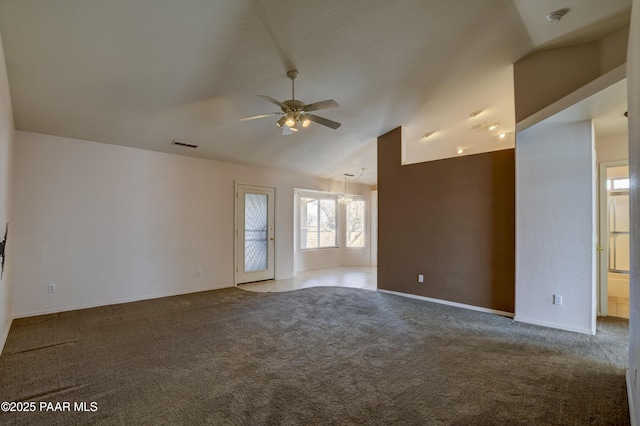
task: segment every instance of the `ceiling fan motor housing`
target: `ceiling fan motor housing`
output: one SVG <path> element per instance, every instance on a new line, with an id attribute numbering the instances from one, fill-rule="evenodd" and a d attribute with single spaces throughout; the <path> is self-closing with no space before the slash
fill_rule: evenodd
<path id="1" fill-rule="evenodd" d="M 288 108 L 283 108 L 284 113 L 285 112 L 302 112 L 305 105 L 304 102 L 302 102 L 298 100 L 287 100 L 283 102 Z"/>

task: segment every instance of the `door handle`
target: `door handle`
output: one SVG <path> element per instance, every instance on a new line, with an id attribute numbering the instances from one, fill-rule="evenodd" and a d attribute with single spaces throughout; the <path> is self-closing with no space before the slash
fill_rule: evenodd
<path id="1" fill-rule="evenodd" d="M 271 237 L 270 240 L 273 241 L 276 239 L 273 237 Z"/>
<path id="2" fill-rule="evenodd" d="M 603 251 L 604 249 L 604 247 L 598 246 L 595 248 L 599 251 Z"/>

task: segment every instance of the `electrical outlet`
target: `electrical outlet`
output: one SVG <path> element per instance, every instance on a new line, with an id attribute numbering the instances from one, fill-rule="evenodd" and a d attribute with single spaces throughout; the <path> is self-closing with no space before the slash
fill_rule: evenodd
<path id="1" fill-rule="evenodd" d="M 56 285 L 55 283 L 51 283 L 49 284 L 48 285 L 48 293 L 55 293 L 56 291 Z"/>
<path id="2" fill-rule="evenodd" d="M 563 299 L 561 295 L 554 295 L 553 298 L 553 303 L 556 305 L 562 305 L 563 303 Z"/>
<path id="3" fill-rule="evenodd" d="M 203 275 L 203 270 L 201 269 L 197 269 L 197 277 L 202 277 Z"/>
<path id="4" fill-rule="evenodd" d="M 423 274 L 418 274 L 418 281 L 419 283 L 423 283 L 424 282 L 424 278 Z"/>

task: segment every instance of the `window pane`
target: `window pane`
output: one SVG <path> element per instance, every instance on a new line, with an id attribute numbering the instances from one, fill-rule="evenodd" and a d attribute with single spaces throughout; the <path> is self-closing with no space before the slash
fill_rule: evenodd
<path id="1" fill-rule="evenodd" d="M 364 223 L 365 213 L 365 201 L 361 200 L 353 200 L 347 207 L 347 223 L 346 227 L 347 231 L 346 238 L 346 243 L 347 247 L 364 247 L 365 245 Z"/>
<path id="2" fill-rule="evenodd" d="M 337 239 L 336 200 L 332 199 L 316 198 L 312 196 L 301 196 L 300 201 L 300 249 L 309 249 L 329 247 L 337 247 Z"/>
<path id="3" fill-rule="evenodd" d="M 615 228 L 610 228 L 611 231 L 617 231 L 628 232 L 630 231 L 629 216 L 630 207 L 629 202 L 629 195 L 625 194 L 614 195 L 615 203 Z"/>
<path id="4" fill-rule="evenodd" d="M 335 200 L 321 199 L 320 204 L 319 219 L 320 223 L 319 238 L 319 247 L 336 247 L 336 204 Z"/>
<path id="5" fill-rule="evenodd" d="M 629 235 L 623 234 L 618 234 L 615 240 L 616 240 L 615 265 L 617 270 L 630 271 L 630 239 Z"/>
<path id="6" fill-rule="evenodd" d="M 629 178 L 618 178 L 613 180 L 613 189 L 616 190 L 625 189 L 629 189 L 630 187 L 630 182 Z"/>
<path id="7" fill-rule="evenodd" d="M 301 227 L 301 249 L 312 248 L 318 248 L 318 201 L 315 199 L 303 197 L 301 199 L 301 213 L 300 217 Z"/>

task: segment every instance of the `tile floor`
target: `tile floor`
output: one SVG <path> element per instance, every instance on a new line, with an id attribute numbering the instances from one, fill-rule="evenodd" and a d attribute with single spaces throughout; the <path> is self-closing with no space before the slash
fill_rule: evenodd
<path id="1" fill-rule="evenodd" d="M 238 288 L 249 291 L 260 292 L 282 292 L 311 287 L 328 286 L 348 287 L 359 288 L 375 291 L 377 288 L 377 267 L 356 266 L 354 267 L 336 267 L 300 272 L 293 278 L 280 280 L 272 280 L 238 285 Z"/>
<path id="2" fill-rule="evenodd" d="M 608 316 L 611 316 L 625 318 L 629 319 L 629 314 L 630 298 L 616 297 L 608 296 Z"/>

